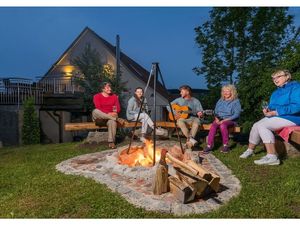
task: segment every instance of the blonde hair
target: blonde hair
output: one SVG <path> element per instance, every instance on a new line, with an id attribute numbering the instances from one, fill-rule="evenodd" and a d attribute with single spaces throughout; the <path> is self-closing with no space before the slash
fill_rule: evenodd
<path id="1" fill-rule="evenodd" d="M 229 85 L 224 85 L 221 90 L 221 99 L 225 100 L 223 99 L 225 99 L 223 93 L 224 90 L 226 89 L 230 90 L 232 95 L 231 96 L 230 100 L 233 100 L 238 98 L 238 96 L 237 91 L 235 86 L 231 84 L 227 84 Z"/>
<path id="2" fill-rule="evenodd" d="M 293 78 L 292 77 L 291 73 L 287 70 L 278 70 L 274 72 L 271 76 L 272 78 L 277 76 L 278 74 L 282 74 L 287 77 L 287 81 L 289 81 Z"/>

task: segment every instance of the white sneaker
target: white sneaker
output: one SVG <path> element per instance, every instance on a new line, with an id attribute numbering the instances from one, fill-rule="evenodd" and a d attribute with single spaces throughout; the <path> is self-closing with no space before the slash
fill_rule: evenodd
<path id="1" fill-rule="evenodd" d="M 248 149 L 242 153 L 239 157 L 245 159 L 251 157 L 254 153 L 254 151 L 249 149 Z"/>
<path id="2" fill-rule="evenodd" d="M 280 160 L 276 157 L 270 157 L 267 155 L 258 160 L 256 160 L 253 162 L 257 165 L 278 165 L 280 164 Z"/>
<path id="3" fill-rule="evenodd" d="M 190 137 L 189 140 L 189 141 L 192 145 L 193 146 L 197 143 L 198 143 L 194 138 Z"/>
<path id="4" fill-rule="evenodd" d="M 167 132 L 167 131 L 161 128 L 156 128 L 156 135 L 161 136 L 166 136 Z"/>

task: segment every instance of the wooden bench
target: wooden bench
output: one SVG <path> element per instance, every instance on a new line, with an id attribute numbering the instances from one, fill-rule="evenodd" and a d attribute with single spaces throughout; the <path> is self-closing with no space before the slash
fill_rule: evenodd
<path id="1" fill-rule="evenodd" d="M 66 123 L 64 126 L 65 131 L 72 131 L 87 130 L 91 130 L 104 129 L 108 127 L 106 126 L 99 126 L 94 123 L 96 122 L 82 122 L 80 123 Z M 174 122 L 169 122 L 159 121 L 155 123 L 157 127 L 170 128 L 175 128 L 175 126 Z M 129 122 L 127 123 L 126 123 L 122 126 L 118 124 L 118 127 L 128 128 L 132 128 L 135 126 L 135 122 Z M 199 126 L 199 130 L 209 130 L 211 126 L 211 124 L 202 124 Z M 239 127 L 231 127 L 229 131 L 234 133 L 238 133 L 241 132 L 241 128 Z M 142 127 L 140 126 L 143 124 L 139 123 L 137 125 L 138 127 Z"/>
<path id="2" fill-rule="evenodd" d="M 288 142 L 285 141 L 280 138 L 276 138 L 275 140 L 276 140 L 275 144 L 276 146 L 276 150 L 279 156 L 282 158 L 287 157 L 285 156 L 292 157 L 300 157 L 300 131 L 294 131 L 290 134 Z"/>
<path id="3" fill-rule="evenodd" d="M 300 145 L 300 131 L 293 131 L 290 136 L 290 139 L 289 140 L 299 145 Z"/>

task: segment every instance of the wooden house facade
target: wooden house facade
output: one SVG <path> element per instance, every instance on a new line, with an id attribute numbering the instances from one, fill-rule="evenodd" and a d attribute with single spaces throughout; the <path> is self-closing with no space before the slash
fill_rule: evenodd
<path id="1" fill-rule="evenodd" d="M 136 87 L 145 87 L 149 78 L 150 72 L 141 66 L 131 58 L 124 53 L 120 51 L 120 57 L 117 61 L 117 48 L 105 40 L 88 27 L 86 27 L 54 64 L 42 78 L 39 83 L 39 87 L 41 87 L 45 90 L 43 98 L 43 103 L 40 108 L 39 114 L 41 123 L 41 127 L 44 137 L 53 143 L 64 142 L 68 142 L 73 140 L 74 134 L 64 131 L 63 124 L 71 122 L 83 122 L 91 120 L 89 113 L 84 112 L 82 107 L 83 103 L 78 92 L 85 91 L 74 83 L 73 73 L 76 69 L 72 64 L 72 59 L 81 55 L 88 44 L 100 54 L 101 65 L 109 64 L 115 72 L 118 60 L 121 75 L 120 78 L 125 84 L 128 91 L 125 95 L 124 103 L 126 104 L 128 100 L 133 94 Z M 158 82 L 156 96 L 156 116 L 158 120 L 165 120 L 165 107 L 168 103 L 168 93 L 159 82 Z M 153 82 L 150 82 L 146 95 L 150 109 L 152 110 L 154 116 L 153 101 Z M 151 64 L 148 65 L 150 70 Z M 126 105 L 122 107 L 127 108 Z"/>

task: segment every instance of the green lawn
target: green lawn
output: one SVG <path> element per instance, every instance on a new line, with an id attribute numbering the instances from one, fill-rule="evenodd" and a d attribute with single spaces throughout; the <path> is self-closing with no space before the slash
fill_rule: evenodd
<path id="1" fill-rule="evenodd" d="M 79 148 L 79 143 L 70 143 L 66 144 L 36 145 L 21 147 L 8 147 L 0 149 L 0 218 L 172 218 L 174 216 L 146 211 L 130 204 L 118 194 L 112 192 L 105 186 L 83 177 L 63 174 L 55 170 L 55 165 L 65 160 L 78 155 L 104 150 L 106 147 L 90 148 Z M 239 160 L 238 156 L 246 147 L 237 145 L 233 151 L 228 154 L 214 153 L 217 157 L 225 163 L 241 181 L 242 187 L 241 194 L 216 211 L 202 215 L 193 215 L 188 218 L 300 218 L 300 158 L 285 160 L 281 166 L 256 166 L 252 161 L 266 153 L 261 152 L 250 160 Z"/>

